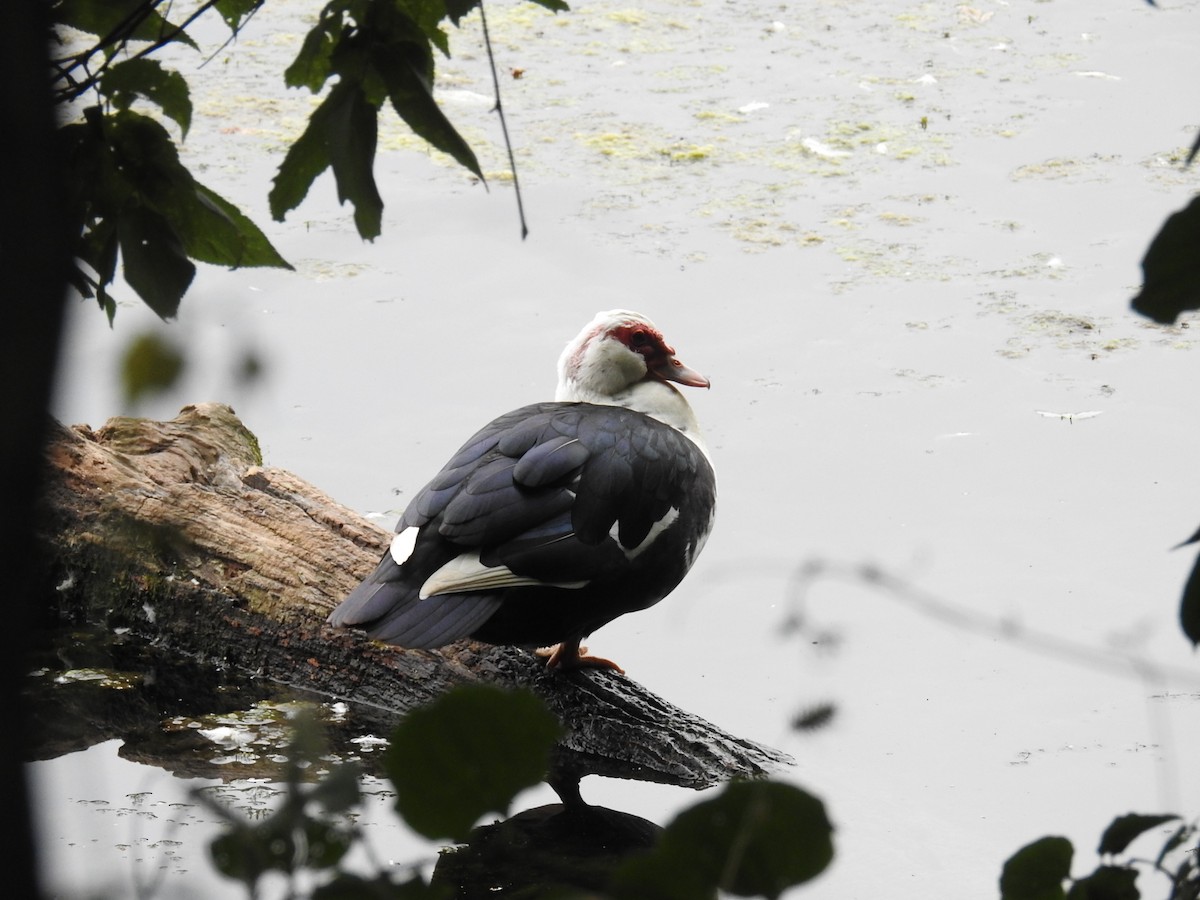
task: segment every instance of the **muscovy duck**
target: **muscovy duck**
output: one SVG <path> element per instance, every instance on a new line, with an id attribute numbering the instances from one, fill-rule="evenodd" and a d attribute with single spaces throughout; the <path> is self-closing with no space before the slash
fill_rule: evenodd
<path id="1" fill-rule="evenodd" d="M 715 475 L 692 409 L 674 384 L 708 388 L 709 380 L 682 364 L 652 322 L 635 312 L 616 310 L 599 313 L 565 349 L 558 362 L 559 381 L 554 402 L 535 403 L 500 416 L 475 434 L 409 504 L 379 565 L 328 617 L 331 625 L 361 627 L 373 638 L 406 648 L 434 648 L 468 637 L 484 642 L 539 648 L 558 644 L 548 658 L 549 667 L 620 667 L 608 660 L 587 656 L 580 640 L 615 617 L 656 604 L 679 584 L 700 552 L 712 526 L 715 503 Z"/>

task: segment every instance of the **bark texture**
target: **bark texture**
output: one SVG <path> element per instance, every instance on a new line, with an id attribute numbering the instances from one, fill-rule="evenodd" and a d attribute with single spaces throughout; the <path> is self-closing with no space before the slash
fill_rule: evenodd
<path id="1" fill-rule="evenodd" d="M 125 628 L 177 650 L 350 703 L 383 727 L 457 683 L 483 681 L 533 690 L 558 714 L 567 731 L 557 753 L 555 779 L 566 786 L 587 773 L 701 788 L 736 777 L 760 777 L 791 763 L 781 752 L 737 737 L 664 701 L 628 678 L 604 671 L 549 672 L 541 660 L 520 649 L 464 642 L 436 651 L 404 650 L 383 645 L 323 623 L 330 610 L 375 566 L 391 535 L 287 471 L 262 466 L 257 441 L 227 405 L 188 405 L 170 422 L 117 417 L 98 429 L 56 425 L 48 452 L 50 471 L 42 536 L 47 590 L 60 612 L 90 622 Z"/>

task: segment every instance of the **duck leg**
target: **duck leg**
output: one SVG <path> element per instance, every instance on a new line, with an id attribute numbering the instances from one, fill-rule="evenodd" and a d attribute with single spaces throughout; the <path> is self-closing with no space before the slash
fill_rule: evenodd
<path id="1" fill-rule="evenodd" d="M 620 674 L 625 674 L 624 669 L 615 662 L 605 658 L 587 655 L 587 648 L 580 645 L 580 637 L 563 642 L 551 648 L 541 648 L 536 651 L 537 655 L 547 657 L 547 668 L 567 670 L 585 668 L 599 668 L 612 670 Z"/>

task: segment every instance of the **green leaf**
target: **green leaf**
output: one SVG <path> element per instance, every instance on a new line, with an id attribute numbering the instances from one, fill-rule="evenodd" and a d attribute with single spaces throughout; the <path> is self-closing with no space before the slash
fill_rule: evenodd
<path id="1" fill-rule="evenodd" d="M 437 47 L 445 56 L 450 57 L 448 38 L 440 26 L 441 21 L 449 14 L 448 3 L 443 0 L 397 0 L 396 6 L 403 16 L 415 23 L 428 41 Z"/>
<path id="2" fill-rule="evenodd" d="M 439 150 L 446 153 L 482 180 L 485 180 L 474 152 L 446 117 L 434 99 L 432 91 L 432 66 L 411 51 L 411 44 L 403 47 L 375 48 L 373 61 L 385 84 L 389 98 L 396 112 L 417 135 Z"/>
<path id="3" fill-rule="evenodd" d="M 416 134 L 437 149 L 448 154 L 482 180 L 483 176 L 473 151 L 451 124 L 435 101 L 433 94 L 435 70 L 431 40 L 444 39 L 444 34 L 437 27 L 430 0 L 404 0 L 414 15 L 408 14 L 398 6 L 384 5 L 373 7 L 369 22 L 370 30 L 355 42 L 355 54 L 347 53 L 347 62 L 359 68 L 365 58 L 371 71 L 380 81 L 396 112 Z M 334 67 L 347 76 L 346 64 L 338 60 Z M 446 53 L 449 47 L 440 45 Z"/>
<path id="4" fill-rule="evenodd" d="M 121 208 L 138 205 L 118 154 L 110 143 L 112 116 L 104 116 L 98 106 L 84 109 L 85 121 L 64 126 L 59 131 L 64 157 L 64 190 L 68 214 L 78 232 L 73 252 L 77 259 L 96 276 L 78 267 L 71 279 L 84 296 L 95 296 L 100 306 L 108 315 L 111 324 L 116 306 L 107 292 L 107 286 L 113 282 L 117 271 L 119 241 L 118 222 Z"/>
<path id="5" fill-rule="evenodd" d="M 100 82 L 101 93 L 108 97 L 117 109 L 127 109 L 136 97 L 142 97 L 158 105 L 165 115 L 177 122 L 185 138 L 190 127 L 192 109 L 187 82 L 180 73 L 166 69 L 156 60 L 145 58 L 133 58 L 109 67 Z"/>
<path id="6" fill-rule="evenodd" d="M 528 691 L 509 692 L 493 686 L 471 685 L 453 689 L 428 706 L 411 712 L 395 730 L 384 758 L 385 769 L 397 791 L 396 808 L 412 829 L 431 839 L 463 840 L 480 817 L 489 812 L 505 813 L 516 793 L 544 779 L 552 750 L 561 732 L 560 724 L 539 699 Z"/>
<path id="7" fill-rule="evenodd" d="M 1181 600 L 1179 616 L 1181 628 L 1186 637 L 1192 642 L 1194 647 L 1200 644 L 1200 556 L 1198 556 L 1184 588 Z"/>
<path id="8" fill-rule="evenodd" d="M 335 3 L 331 3 L 323 10 L 319 22 L 307 34 L 295 59 L 284 72 L 285 82 L 289 87 L 306 87 L 315 94 L 319 92 L 332 73 L 332 54 L 343 32 L 343 10 Z"/>
<path id="9" fill-rule="evenodd" d="M 64 193 L 71 221 L 82 228 L 89 225 L 104 211 L 122 201 L 126 193 L 121 175 L 106 137 L 106 117 L 97 105 L 84 110 L 85 121 L 63 125 L 58 132 L 63 154 Z"/>
<path id="10" fill-rule="evenodd" d="M 342 81 L 331 92 L 331 100 L 345 86 L 341 103 L 334 106 L 329 148 L 331 163 L 337 185 L 339 202 L 344 204 L 348 199 L 354 206 L 356 228 L 363 239 L 372 240 L 381 233 L 383 202 L 374 180 L 373 167 L 377 143 L 377 109 L 368 102 L 362 89 Z"/>
<path id="11" fill-rule="evenodd" d="M 275 178 L 269 198 L 272 214 L 278 222 L 303 200 L 316 177 L 328 167 L 333 167 L 340 202 L 350 201 L 354 204 L 356 225 L 361 237 L 370 240 L 380 234 L 383 203 L 375 183 L 372 170 L 376 144 L 377 112 L 367 101 L 361 88 L 353 82 L 343 80 L 338 82 L 311 116 L 305 131 L 289 150 Z"/>
<path id="12" fill-rule="evenodd" d="M 245 20 L 263 4 L 266 0 L 216 0 L 215 7 L 232 32 L 236 34 Z"/>
<path id="13" fill-rule="evenodd" d="M 479 0 L 445 0 L 445 9 L 447 15 L 455 26 L 459 26 L 461 20 L 479 5 Z"/>
<path id="14" fill-rule="evenodd" d="M 117 221 L 126 278 L 148 305 L 163 317 L 172 317 L 195 272 L 190 259 L 228 266 L 287 266 L 257 227 L 223 198 L 196 182 L 179 160 L 173 141 L 159 122 L 126 110 L 107 117 L 106 133 L 119 177 L 113 179 L 120 187 L 119 195 L 102 204 L 101 214 Z"/>
<path id="15" fill-rule="evenodd" d="M 1160 323 L 1173 324 L 1178 316 L 1188 310 L 1200 309 L 1200 255 L 1195 248 L 1200 247 L 1200 196 L 1196 196 L 1183 210 L 1170 215 L 1151 243 L 1141 263 L 1144 275 L 1142 291 L 1132 300 L 1132 309 Z"/>
<path id="16" fill-rule="evenodd" d="M 175 345 L 151 333 L 142 333 L 134 338 L 125 349 L 121 363 L 121 378 L 124 396 L 127 403 L 133 405 L 146 396 L 162 392 L 176 383 L 185 368 L 184 356 Z"/>
<path id="17" fill-rule="evenodd" d="M 150 202 L 158 202 L 172 194 L 190 190 L 193 178 L 179 160 L 178 153 L 169 133 L 160 123 L 147 116 L 125 109 L 104 117 L 101 127 L 114 158 L 117 179 L 121 180 L 120 190 L 124 193 L 137 193 Z"/>
<path id="18" fill-rule="evenodd" d="M 116 225 L 112 219 L 98 221 L 81 239 L 78 250 L 78 257 L 96 273 L 98 285 L 109 285 L 115 278 L 118 259 L 118 235 Z"/>
<path id="19" fill-rule="evenodd" d="M 195 260 L 229 267 L 264 266 L 290 268 L 260 230 L 232 204 L 195 180 L 179 160 L 177 151 L 167 132 L 155 121 L 130 111 L 112 115 L 108 131 L 119 177 L 124 183 L 124 193 L 115 201 L 112 215 L 124 215 L 121 211 L 131 205 L 148 207 L 165 219 L 180 242 L 186 255 Z"/>
<path id="20" fill-rule="evenodd" d="M 313 182 L 330 164 L 329 150 L 325 135 L 327 114 L 326 109 L 327 99 L 312 114 L 304 132 L 289 148 L 273 181 L 273 185 L 268 197 L 272 217 L 277 221 L 283 222 L 286 213 L 297 207 L 307 194 Z"/>
<path id="21" fill-rule="evenodd" d="M 1048 836 L 1033 842 L 1020 849 L 1005 862 L 1000 879 L 1001 900 L 1061 900 L 1065 897 L 1063 883 L 1069 877 L 1073 851 L 1072 843 L 1064 837 Z"/>
<path id="22" fill-rule="evenodd" d="M 1136 886 L 1138 872 L 1132 868 L 1109 866 L 1100 866 L 1092 874 L 1074 882 L 1067 896 L 1068 900 L 1139 900 L 1140 894 Z"/>
<path id="23" fill-rule="evenodd" d="M 127 282 L 164 319 L 173 316 L 194 275 L 193 260 L 229 266 L 288 266 L 263 234 L 240 210 L 195 180 L 180 160 L 173 140 L 160 122 L 126 108 L 105 116 L 95 107 L 88 109 L 85 121 L 60 128 L 67 160 L 66 189 L 71 215 L 81 231 L 73 252 L 96 273 L 94 291 L 101 305 L 111 313 L 115 308 L 105 290 L 115 277 L 118 246 Z M 85 286 L 89 280 L 84 272 L 81 278 Z"/>
<path id="24" fill-rule="evenodd" d="M 533 0 L 531 1 L 555 13 L 569 11 L 569 5 L 561 0 Z"/>
<path id="25" fill-rule="evenodd" d="M 1145 815 L 1137 814 L 1127 814 L 1114 819 L 1104 831 L 1097 852 L 1101 855 L 1109 855 L 1123 852 L 1132 841 L 1145 832 L 1165 823 L 1179 819 L 1178 815 L 1171 814 Z"/>
<path id="26" fill-rule="evenodd" d="M 235 206 L 202 184 L 195 182 L 193 191 L 175 211 L 176 221 L 188 255 L 196 260 L 233 268 L 246 267 L 271 267 L 292 269 L 257 226 Z"/>
<path id="27" fill-rule="evenodd" d="M 832 828 L 821 801 L 796 786 L 770 781 L 732 782 L 716 798 L 700 803 L 682 812 L 665 830 L 658 847 L 648 855 L 628 861 L 614 877 L 614 891 L 621 900 L 692 900 L 714 895 L 718 889 L 741 896 L 778 897 L 787 889 L 816 877 L 827 867 L 833 857 Z"/>
<path id="28" fill-rule="evenodd" d="M 119 218 L 117 229 L 125 279 L 151 309 L 165 320 L 177 315 L 179 303 L 194 277 L 196 267 L 188 260 L 178 236 L 164 217 L 146 207 L 134 207 L 123 212 Z"/>
<path id="29" fill-rule="evenodd" d="M 185 31 L 181 31 L 152 8 L 146 0 L 62 0 L 51 6 L 53 21 L 102 38 L 111 37 L 150 42 L 156 42 L 171 34 L 171 40 L 178 41 L 198 50 L 198 46 Z"/>
<path id="30" fill-rule="evenodd" d="M 333 167 L 341 202 L 352 200 L 359 234 L 370 241 L 380 233 L 383 204 L 373 176 L 378 106 L 386 99 L 414 133 L 483 180 L 483 173 L 473 151 L 440 109 L 433 96 L 434 64 L 433 45 L 449 55 L 448 40 L 440 25 L 447 15 L 472 9 L 477 0 L 456 0 L 449 8 L 444 0 L 392 0 L 386 3 L 356 3 L 352 0 L 333 0 L 323 9 L 320 21 L 308 33 L 296 58 L 284 73 L 287 84 L 319 92 L 333 74 L 341 77 L 311 117 L 303 135 L 289 150 L 275 178 L 270 197 L 271 213 L 278 221 L 302 202 L 317 177 L 328 167 Z"/>

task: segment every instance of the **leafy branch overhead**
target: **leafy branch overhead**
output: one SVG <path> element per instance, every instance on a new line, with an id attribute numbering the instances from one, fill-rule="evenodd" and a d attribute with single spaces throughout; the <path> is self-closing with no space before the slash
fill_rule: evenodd
<path id="1" fill-rule="evenodd" d="M 128 285 L 162 318 L 174 317 L 200 262 L 230 267 L 259 266 L 290 268 L 259 227 L 213 189 L 199 182 L 180 160 L 175 140 L 163 121 L 174 124 L 182 141 L 194 123 L 188 79 L 150 56 L 171 43 L 200 51 L 188 30 L 201 15 L 215 10 L 233 38 L 265 0 L 197 0 L 181 20 L 172 19 L 182 4 L 165 0 L 54 0 L 50 11 L 58 46 L 69 49 L 51 63 L 56 102 L 70 110 L 61 129 L 77 262 L 70 281 L 84 296 L 95 297 L 112 320 L 116 306 L 110 290 L 120 268 Z M 327 93 L 282 161 L 268 198 L 276 221 L 301 204 L 318 175 L 332 168 L 340 202 L 351 201 L 358 233 L 368 241 L 380 235 L 383 204 L 373 173 L 379 109 L 387 102 L 414 133 L 482 179 L 482 172 L 474 153 L 434 100 L 435 50 L 448 57 L 449 43 L 442 22 L 458 25 L 480 0 L 329 0 L 284 75 L 287 85 Z M 568 9 L 563 0 L 531 0 L 554 12 Z M 67 36 L 77 32 L 91 36 L 91 41 L 70 43 Z"/>
<path id="2" fill-rule="evenodd" d="M 270 195 L 271 214 L 279 221 L 302 201 L 317 175 L 332 167 L 340 201 L 354 203 L 356 224 L 362 238 L 373 239 L 380 234 L 383 203 L 373 177 L 378 109 L 386 99 L 416 134 L 446 153 L 482 180 L 483 175 L 475 155 L 433 100 L 434 46 L 448 54 L 447 37 L 439 26 L 441 17 L 428 11 L 445 5 L 439 1 L 422 3 L 418 0 L 399 0 L 395 3 L 331 0 L 304 41 L 300 53 L 284 74 L 288 85 L 320 92 L 332 76 L 338 80 L 312 115 L 306 130 L 285 156 Z"/>

